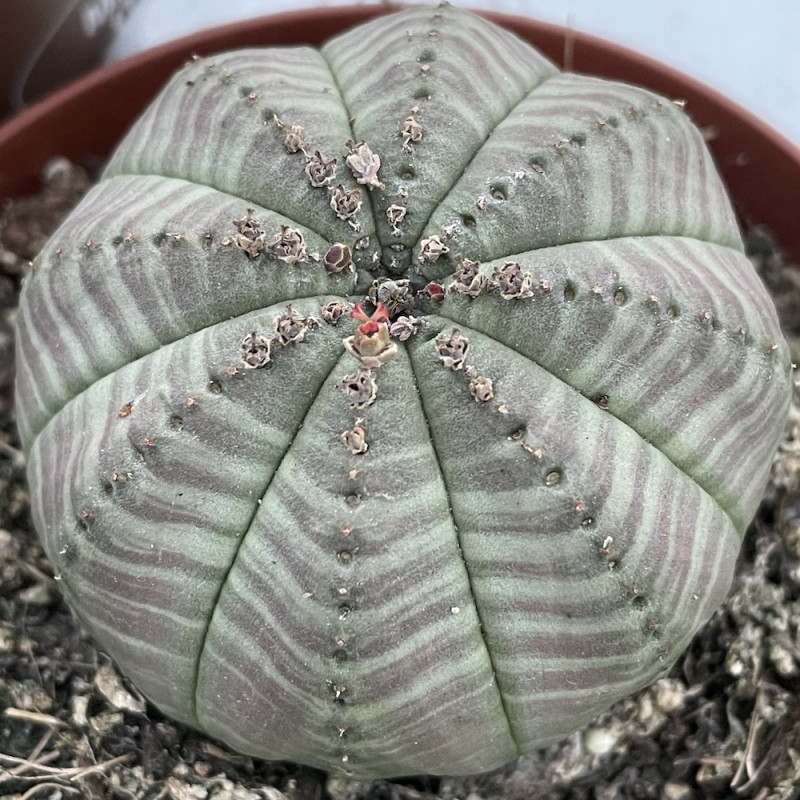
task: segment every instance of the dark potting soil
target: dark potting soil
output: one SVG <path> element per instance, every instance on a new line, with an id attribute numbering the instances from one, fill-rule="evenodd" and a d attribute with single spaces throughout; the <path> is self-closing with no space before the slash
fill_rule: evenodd
<path id="1" fill-rule="evenodd" d="M 41 193 L 14 202 L 0 215 L 0 798 L 151 800 L 422 800 L 689 800 L 693 798 L 755 798 L 759 800 L 800 799 L 800 391 L 796 397 L 765 497 L 747 536 L 729 599 L 697 636 L 667 678 L 615 706 L 578 734 L 495 772 L 469 779 L 422 778 L 394 781 L 350 781 L 292 764 L 261 762 L 232 753 L 223 746 L 164 718 L 141 698 L 83 632 L 60 597 L 56 580 L 31 527 L 23 457 L 16 432 L 13 404 L 13 351 L 14 319 L 20 282 L 36 252 L 90 183 L 85 173 L 62 160 L 49 165 Z M 750 257 L 774 296 L 795 361 L 800 361 L 800 268 L 787 263 L 767 232 L 756 228 L 748 233 Z"/>

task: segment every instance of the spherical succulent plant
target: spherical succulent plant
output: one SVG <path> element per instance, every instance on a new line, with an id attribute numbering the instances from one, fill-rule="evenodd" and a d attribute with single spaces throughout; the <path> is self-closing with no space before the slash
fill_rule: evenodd
<path id="1" fill-rule="evenodd" d="M 480 772 L 570 733 L 613 702 L 662 675 L 726 594 L 743 534 L 759 501 L 789 403 L 791 366 L 771 302 L 745 256 L 734 215 L 701 136 L 679 105 L 634 87 L 560 71 L 527 44 L 476 15 L 446 7 L 416 9 L 378 18 L 315 49 L 300 47 L 244 50 L 193 61 L 175 76 L 127 135 L 96 185 L 35 260 L 19 309 L 18 417 L 27 452 L 35 523 L 76 615 L 144 694 L 164 712 L 250 754 L 365 775 Z"/>

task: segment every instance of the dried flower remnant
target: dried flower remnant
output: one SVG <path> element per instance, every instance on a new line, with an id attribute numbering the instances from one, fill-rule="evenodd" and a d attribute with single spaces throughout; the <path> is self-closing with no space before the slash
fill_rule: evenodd
<path id="1" fill-rule="evenodd" d="M 405 341 L 420 330 L 424 323 L 423 319 L 411 316 L 401 315 L 390 326 L 389 331 L 391 336 L 401 341 Z"/>
<path id="2" fill-rule="evenodd" d="M 457 222 L 452 222 L 442 228 L 442 236 L 446 241 L 450 241 L 454 239 L 458 234 L 461 230 L 461 225 Z"/>
<path id="3" fill-rule="evenodd" d="M 305 171 L 310 183 L 313 188 L 322 188 L 329 185 L 335 179 L 337 159 L 335 158 L 328 160 L 317 150 L 314 154 L 307 159 L 305 166 Z"/>
<path id="4" fill-rule="evenodd" d="M 449 248 L 443 244 L 439 236 L 435 235 L 421 240 L 420 245 L 421 247 L 419 260 L 431 263 L 437 261 L 440 257 L 449 254 Z"/>
<path id="5" fill-rule="evenodd" d="M 532 296 L 533 279 L 530 273 L 523 272 L 519 264 L 513 261 L 507 261 L 502 266 L 495 269 L 490 279 L 491 288 L 498 290 L 504 299 L 526 298 Z"/>
<path id="6" fill-rule="evenodd" d="M 236 236 L 232 238 L 226 237 L 220 242 L 224 245 L 234 245 L 245 251 L 250 258 L 256 258 L 266 249 L 266 233 L 260 226 L 259 220 L 253 216 L 254 209 L 248 208 L 245 217 L 232 221 L 237 230 Z"/>
<path id="7" fill-rule="evenodd" d="M 485 275 L 479 272 L 479 263 L 463 258 L 458 261 L 458 266 L 454 274 L 454 279 L 448 287 L 448 291 L 452 293 L 459 293 L 468 295 L 472 297 L 477 297 L 485 286 L 487 279 Z"/>
<path id="8" fill-rule="evenodd" d="M 411 153 L 413 149 L 411 145 L 421 142 L 423 138 L 423 128 L 413 115 L 409 115 L 404 121 L 402 130 L 403 144 L 403 150 L 407 153 Z"/>
<path id="9" fill-rule="evenodd" d="M 351 249 L 348 245 L 341 243 L 335 243 L 326 251 L 323 261 L 325 268 L 328 273 L 353 272 L 352 255 Z"/>
<path id="10" fill-rule="evenodd" d="M 271 344 L 271 340 L 253 331 L 243 338 L 241 343 L 242 355 L 242 360 L 246 368 L 255 369 L 264 367 L 270 362 Z"/>
<path id="11" fill-rule="evenodd" d="M 322 318 L 327 324 L 334 325 L 338 324 L 339 319 L 348 311 L 348 305 L 339 300 L 332 301 L 321 307 Z"/>
<path id="12" fill-rule="evenodd" d="M 293 264 L 306 258 L 306 252 L 307 248 L 301 232 L 298 230 L 282 225 L 280 231 L 269 245 L 269 253 L 286 263 Z"/>
<path id="13" fill-rule="evenodd" d="M 354 374 L 345 376 L 341 383 L 342 389 L 350 400 L 351 408 L 363 410 L 374 403 L 377 395 L 377 387 L 372 370 L 365 368 L 359 368 Z"/>
<path id="14" fill-rule="evenodd" d="M 541 461 L 544 456 L 544 449 L 540 446 L 534 446 L 527 442 L 522 442 L 521 445 L 523 449 L 533 457 L 536 461 Z"/>
<path id="15" fill-rule="evenodd" d="M 476 376 L 471 378 L 469 385 L 469 389 L 470 393 L 477 403 L 484 403 L 489 401 L 494 398 L 493 384 L 490 378 L 482 376 Z"/>
<path id="16" fill-rule="evenodd" d="M 362 424 L 363 420 L 358 419 L 352 429 L 345 431 L 341 434 L 341 440 L 353 455 L 360 455 L 366 453 L 369 446 L 366 440 L 366 434 Z"/>
<path id="17" fill-rule="evenodd" d="M 307 317 L 302 315 L 293 308 L 292 304 L 288 304 L 283 315 L 275 319 L 275 324 L 278 343 L 284 346 L 293 343 L 302 342 L 309 328 L 315 327 L 319 324 L 314 317 Z"/>
<path id="18" fill-rule="evenodd" d="M 358 183 L 373 188 L 384 189 L 384 183 L 379 180 L 378 173 L 381 163 L 380 157 L 364 142 L 354 143 L 348 140 L 347 145 L 349 152 L 346 158 L 346 162 Z"/>
<path id="19" fill-rule="evenodd" d="M 444 286 L 439 281 L 431 281 L 423 288 L 423 294 L 428 297 L 434 302 L 439 303 L 444 300 L 445 292 Z"/>
<path id="20" fill-rule="evenodd" d="M 413 290 L 409 279 L 402 279 L 380 278 L 373 281 L 368 293 L 371 301 L 377 306 L 382 303 L 388 312 L 389 318 L 401 313 L 409 313 L 413 307 Z"/>
<path id="21" fill-rule="evenodd" d="M 371 369 L 379 367 L 395 356 L 397 352 L 397 346 L 395 342 L 391 341 L 388 322 L 389 314 L 383 303 L 378 303 L 377 309 L 371 316 L 367 316 L 360 303 L 355 305 L 350 317 L 362 321 L 352 336 L 346 338 L 343 343 L 348 352 L 355 356 L 364 367 Z"/>
<path id="22" fill-rule="evenodd" d="M 286 135 L 284 142 L 284 146 L 288 153 L 293 154 L 298 152 L 302 152 L 307 156 L 308 154 L 309 142 L 305 140 L 305 132 L 303 127 L 298 125 L 292 125 Z"/>
<path id="23" fill-rule="evenodd" d="M 358 189 L 348 189 L 339 183 L 331 193 L 330 205 L 339 219 L 349 221 L 357 214 L 360 209 L 362 204 L 361 193 Z"/>
<path id="24" fill-rule="evenodd" d="M 388 207 L 386 212 L 388 221 L 391 227 L 392 236 L 399 237 L 401 233 L 399 226 L 405 218 L 407 212 L 407 208 L 398 204 L 393 204 Z"/>
<path id="25" fill-rule="evenodd" d="M 442 332 L 434 339 L 434 347 L 437 354 L 443 365 L 447 368 L 456 371 L 463 369 L 465 363 L 465 359 L 469 344 L 468 338 L 461 336 L 459 329 L 453 328 L 450 334 Z"/>

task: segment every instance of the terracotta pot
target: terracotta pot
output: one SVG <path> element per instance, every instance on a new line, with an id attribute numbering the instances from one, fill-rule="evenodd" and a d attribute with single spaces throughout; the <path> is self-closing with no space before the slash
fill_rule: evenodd
<path id="1" fill-rule="evenodd" d="M 254 19 L 202 31 L 170 42 L 99 69 L 57 91 L 17 115 L 0 128 L 0 202 L 35 190 L 43 166 L 52 156 L 63 155 L 91 169 L 99 167 L 123 133 L 172 72 L 194 53 L 203 55 L 235 47 L 299 43 L 318 44 L 341 30 L 387 11 L 379 5 L 305 10 Z M 691 117 L 708 132 L 711 146 L 744 225 L 759 223 L 767 226 L 792 258 L 800 263 L 800 232 L 795 205 L 800 186 L 800 150 L 756 117 L 718 93 L 675 70 L 612 43 L 546 23 L 498 13 L 488 13 L 491 18 L 518 33 L 562 66 L 566 55 L 572 70 L 636 83 L 675 99 L 685 100 Z"/>

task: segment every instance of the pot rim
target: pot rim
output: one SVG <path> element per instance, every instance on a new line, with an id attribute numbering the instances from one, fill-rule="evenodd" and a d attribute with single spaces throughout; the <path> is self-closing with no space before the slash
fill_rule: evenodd
<path id="1" fill-rule="evenodd" d="M 342 30 L 395 9 L 364 5 L 304 9 L 257 17 L 198 31 L 98 68 L 52 92 L 0 125 L 0 204 L 36 190 L 43 167 L 53 156 L 64 156 L 93 170 L 97 168 L 168 77 L 193 55 L 206 55 L 236 47 L 302 44 L 316 45 Z M 531 18 L 506 13 L 478 10 L 480 14 L 516 32 L 557 63 L 574 71 L 635 83 L 670 98 L 685 100 L 688 113 L 704 131 L 744 227 L 759 223 L 767 226 L 791 258 L 800 263 L 800 232 L 792 202 L 800 189 L 800 149 L 761 119 L 716 90 L 671 67 L 612 41 Z M 116 115 L 107 113 L 114 108 L 121 109 Z"/>

